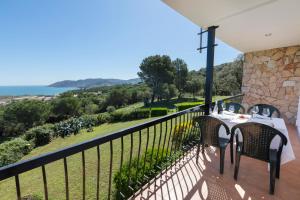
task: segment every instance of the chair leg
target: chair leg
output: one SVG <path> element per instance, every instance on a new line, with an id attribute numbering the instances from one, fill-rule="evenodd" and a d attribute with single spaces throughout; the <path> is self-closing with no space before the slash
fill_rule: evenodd
<path id="1" fill-rule="evenodd" d="M 201 146 L 202 150 L 202 154 L 206 153 L 205 152 L 204 149 L 205 151 L 205 144 L 202 144 Z"/>
<path id="2" fill-rule="evenodd" d="M 240 153 L 236 152 L 235 168 L 234 175 L 234 179 L 237 180 L 239 169 L 240 161 L 240 157 L 241 157 Z"/>
<path id="3" fill-rule="evenodd" d="M 231 164 L 233 164 L 233 142 L 230 142 L 230 154 L 231 160 Z"/>
<path id="4" fill-rule="evenodd" d="M 196 160 L 197 164 L 198 163 L 199 155 L 201 146 L 200 141 L 197 146 Z"/>
<path id="5" fill-rule="evenodd" d="M 225 148 L 220 148 L 220 174 L 223 174 L 224 170 L 224 162 L 225 152 Z"/>
<path id="6" fill-rule="evenodd" d="M 279 159 L 276 164 L 276 178 L 278 178 L 279 180 L 280 176 L 280 166 L 281 164 L 280 159 Z"/>
<path id="7" fill-rule="evenodd" d="M 270 194 L 274 194 L 275 185 L 276 173 L 276 165 L 278 165 L 274 162 L 270 162 L 270 185 L 269 192 Z"/>

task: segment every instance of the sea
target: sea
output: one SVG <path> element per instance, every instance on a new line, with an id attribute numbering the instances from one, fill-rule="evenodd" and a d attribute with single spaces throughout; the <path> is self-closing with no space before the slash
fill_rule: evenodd
<path id="1" fill-rule="evenodd" d="M 64 87 L 58 87 L 40 86 L 0 86 L 0 96 L 52 96 L 60 94 L 64 92 L 76 89 L 78 88 Z"/>

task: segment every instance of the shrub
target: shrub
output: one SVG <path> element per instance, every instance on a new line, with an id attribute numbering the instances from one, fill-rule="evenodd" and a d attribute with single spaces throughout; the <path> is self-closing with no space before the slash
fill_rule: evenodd
<path id="1" fill-rule="evenodd" d="M 175 126 L 173 133 L 173 136 L 172 141 L 175 148 L 179 148 L 182 144 L 182 148 L 184 148 L 191 143 L 199 140 L 200 138 L 199 131 L 193 125 L 192 121 L 188 121 Z"/>
<path id="2" fill-rule="evenodd" d="M 130 111 L 116 111 L 112 113 L 111 114 L 111 122 L 128 121 L 132 120 L 148 118 L 150 115 L 150 110 L 148 109 L 136 109 L 138 110 Z"/>
<path id="3" fill-rule="evenodd" d="M 135 116 L 135 119 L 140 119 L 149 118 L 150 116 L 150 109 L 138 109 L 133 112 Z"/>
<path id="4" fill-rule="evenodd" d="M 97 125 L 99 125 L 110 122 L 111 120 L 111 115 L 107 113 L 100 113 L 102 114 L 98 114 L 97 117 Z"/>
<path id="5" fill-rule="evenodd" d="M 168 109 L 166 108 L 162 108 L 156 107 L 158 108 L 151 108 L 151 117 L 155 117 L 167 115 L 168 113 Z"/>
<path id="6" fill-rule="evenodd" d="M 63 121 L 56 124 L 55 125 L 56 136 L 58 136 L 63 137 L 63 138 L 72 134 L 73 132 L 73 130 L 71 126 L 70 120 L 66 120 L 68 121 Z"/>
<path id="7" fill-rule="evenodd" d="M 117 122 L 122 121 L 123 117 L 123 115 L 124 113 L 120 111 L 116 111 L 112 113 L 111 114 L 111 122 Z"/>
<path id="8" fill-rule="evenodd" d="M 51 140 L 55 134 L 54 131 L 54 125 L 50 124 L 46 124 L 46 125 L 36 127 L 29 130 L 25 133 L 24 138 L 25 140 L 29 141 L 36 147 L 40 146 L 45 145 L 51 142 Z"/>
<path id="9" fill-rule="evenodd" d="M 93 128 L 92 127 L 97 125 L 98 123 L 98 119 L 97 117 L 99 116 L 95 115 L 85 115 L 81 117 L 80 118 L 81 123 L 82 121 L 82 126 L 83 128 L 87 128 L 88 132 L 94 131 L 93 130 Z"/>
<path id="10" fill-rule="evenodd" d="M 175 104 L 175 105 L 177 109 L 177 111 L 180 111 L 185 110 L 189 108 L 196 107 L 194 106 L 202 105 L 203 103 L 203 101 L 200 101 L 196 102 L 188 102 Z"/>
<path id="11" fill-rule="evenodd" d="M 114 106 L 108 106 L 106 110 L 108 113 L 116 112 L 114 111 L 116 110 Z"/>
<path id="12" fill-rule="evenodd" d="M 160 169 L 170 164 L 170 159 L 167 159 L 167 151 L 158 150 L 154 149 L 149 149 L 139 160 L 136 158 L 132 160 L 130 168 L 129 167 L 129 163 L 125 163 L 122 167 L 120 171 L 115 174 L 114 178 L 114 182 L 116 186 L 117 191 L 116 196 L 117 194 L 117 199 L 121 199 L 120 192 L 127 197 L 131 196 L 131 195 L 141 187 L 137 182 L 141 182 L 143 186 L 143 184 L 152 179 L 157 174 L 162 170 Z M 128 186 L 129 179 L 130 177 L 130 185 L 134 190 L 133 192 Z M 149 180 L 144 180 L 144 172 L 147 177 L 149 177 Z M 161 165 L 161 168 L 156 167 Z"/>
<path id="13" fill-rule="evenodd" d="M 29 142 L 20 138 L 17 138 L 10 141 L 0 144 L 0 167 L 16 162 L 21 159 L 21 158 L 27 154 L 33 149 L 33 145 Z"/>

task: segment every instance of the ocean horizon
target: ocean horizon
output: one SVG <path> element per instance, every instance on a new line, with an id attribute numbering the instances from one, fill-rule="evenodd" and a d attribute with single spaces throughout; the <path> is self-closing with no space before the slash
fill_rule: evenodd
<path id="1" fill-rule="evenodd" d="M 78 88 L 68 87 L 58 87 L 40 86 L 37 85 L 33 86 L 0 86 L 0 96 L 53 96 L 72 90 L 76 89 Z"/>

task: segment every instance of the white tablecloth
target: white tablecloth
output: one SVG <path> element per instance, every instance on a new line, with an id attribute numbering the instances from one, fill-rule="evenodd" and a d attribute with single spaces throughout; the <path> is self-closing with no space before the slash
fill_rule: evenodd
<path id="1" fill-rule="evenodd" d="M 224 114 L 211 114 L 211 116 L 215 117 L 221 120 L 226 123 L 226 124 L 230 129 L 235 125 L 241 123 L 250 122 L 254 122 L 261 123 L 272 126 L 273 127 L 281 132 L 286 136 L 287 140 L 287 145 L 284 145 L 283 148 L 281 158 L 281 165 L 293 160 L 295 160 L 295 155 L 292 146 L 290 142 L 288 131 L 285 123 L 283 119 L 281 118 L 263 119 L 253 118 L 252 119 L 250 115 L 243 115 L 247 118 L 241 119 L 239 114 L 230 115 Z M 280 138 L 279 136 L 276 136 L 272 141 L 270 148 L 276 149 L 279 146 Z M 226 132 L 223 126 L 220 129 L 219 136 L 224 138 L 228 138 L 231 136 L 226 135 Z"/>

